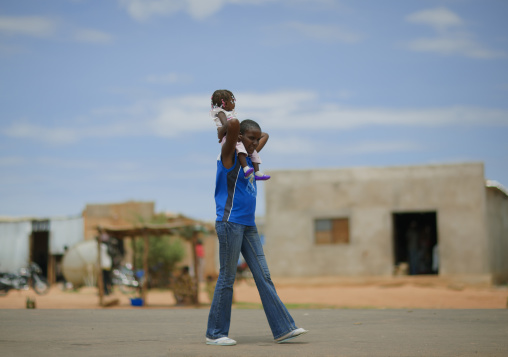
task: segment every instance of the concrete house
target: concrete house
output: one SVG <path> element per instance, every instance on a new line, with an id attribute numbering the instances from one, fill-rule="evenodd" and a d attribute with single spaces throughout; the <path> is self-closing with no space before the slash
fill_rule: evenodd
<path id="1" fill-rule="evenodd" d="M 502 186 L 494 182 L 485 180 L 483 163 L 371 168 L 325 169 L 293 171 L 271 171 L 272 178 L 266 186 L 266 251 L 272 275 L 283 277 L 339 276 L 393 276 L 399 267 L 407 267 L 406 274 L 436 274 L 440 276 L 461 277 L 480 282 L 495 283 L 508 282 L 508 194 Z"/>

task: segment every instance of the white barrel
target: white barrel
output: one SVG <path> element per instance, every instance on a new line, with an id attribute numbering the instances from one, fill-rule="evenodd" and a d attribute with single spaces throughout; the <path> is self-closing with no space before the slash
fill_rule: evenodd
<path id="1" fill-rule="evenodd" d="M 74 285 L 74 287 L 79 287 L 84 285 L 89 286 L 96 286 L 98 269 L 97 266 L 97 253 L 98 255 L 97 243 L 95 240 L 81 241 L 68 250 L 65 254 L 62 261 L 62 268 L 63 274 L 66 280 Z"/>

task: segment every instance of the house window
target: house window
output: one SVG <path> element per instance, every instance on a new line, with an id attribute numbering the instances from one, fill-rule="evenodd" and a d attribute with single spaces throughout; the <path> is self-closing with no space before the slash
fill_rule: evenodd
<path id="1" fill-rule="evenodd" d="M 337 218 L 335 219 L 315 219 L 315 245 L 336 244 L 349 244 L 349 218 Z"/>

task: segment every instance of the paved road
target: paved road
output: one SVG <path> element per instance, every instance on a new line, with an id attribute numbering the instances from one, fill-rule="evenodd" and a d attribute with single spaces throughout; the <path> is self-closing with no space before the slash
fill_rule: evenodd
<path id="1" fill-rule="evenodd" d="M 208 309 L 144 309 L 134 310 L 0 310 L 0 356 L 72 356 L 278 356 L 494 356 L 508 356 L 508 310 L 291 310 L 297 325 L 310 330 L 309 334 L 285 344 L 274 344 L 263 310 L 233 310 L 230 337 L 238 340 L 238 345 L 229 347 L 207 346 L 203 341 Z"/>

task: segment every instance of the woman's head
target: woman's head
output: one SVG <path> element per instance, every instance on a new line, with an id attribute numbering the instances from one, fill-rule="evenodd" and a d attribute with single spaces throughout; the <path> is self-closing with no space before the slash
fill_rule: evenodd
<path id="1" fill-rule="evenodd" d="M 245 119 L 240 124 L 240 132 L 239 139 L 243 144 L 248 154 L 252 154 L 258 147 L 262 132 L 260 127 L 258 123 L 249 119 Z"/>
<path id="2" fill-rule="evenodd" d="M 259 130 L 261 133 L 261 129 L 258 123 L 253 120 L 249 119 L 244 119 L 240 124 L 240 134 L 244 134 L 246 131 L 254 129 Z"/>
<path id="3" fill-rule="evenodd" d="M 224 110 L 231 111 L 235 108 L 235 102 L 236 100 L 232 92 L 228 90 L 222 89 L 224 90 L 216 90 L 213 94 L 211 98 L 211 103 L 212 109 L 215 108 L 223 108 Z"/>

